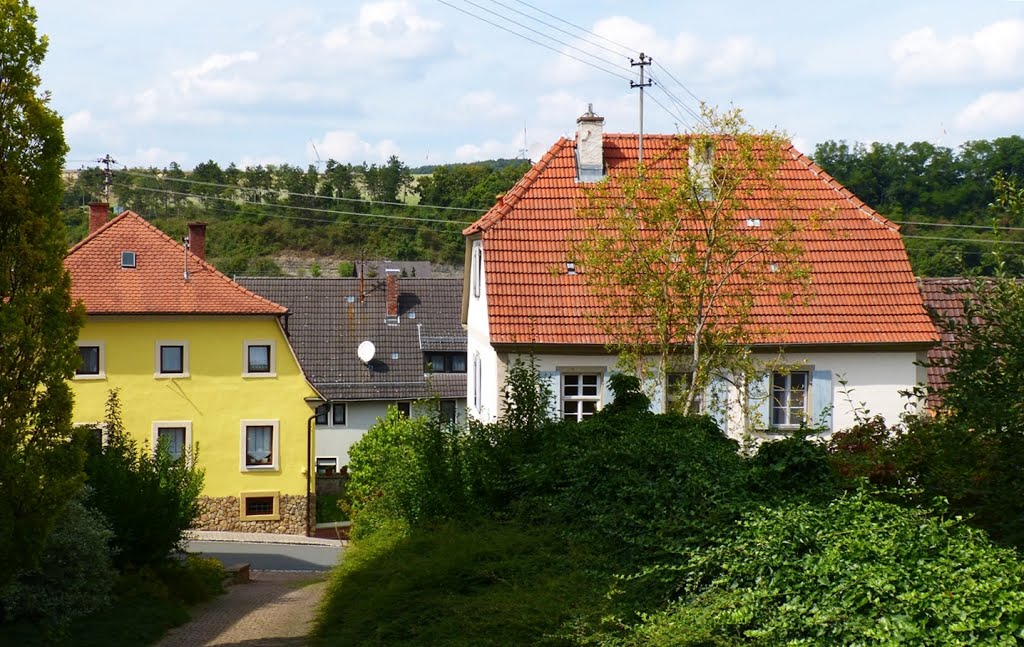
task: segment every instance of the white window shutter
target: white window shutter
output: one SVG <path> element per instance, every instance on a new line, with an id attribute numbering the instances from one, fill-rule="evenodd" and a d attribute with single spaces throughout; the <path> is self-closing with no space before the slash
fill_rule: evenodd
<path id="1" fill-rule="evenodd" d="M 728 381 L 718 376 L 713 376 L 705 390 L 704 401 L 705 413 L 713 419 L 723 433 L 728 434 L 728 429 L 729 385 Z"/>
<path id="2" fill-rule="evenodd" d="M 771 428 L 771 373 L 760 373 L 751 377 L 747 386 L 747 407 L 750 415 L 749 428 L 761 430 Z"/>
<path id="3" fill-rule="evenodd" d="M 828 432 L 833 431 L 833 374 L 831 370 L 814 370 L 812 377 L 811 387 L 812 395 L 812 425 Z"/>
<path id="4" fill-rule="evenodd" d="M 561 386 L 560 373 L 557 371 L 540 371 L 539 376 L 542 383 L 546 384 L 551 393 L 551 399 L 549 403 L 549 415 L 555 419 L 561 419 Z"/>

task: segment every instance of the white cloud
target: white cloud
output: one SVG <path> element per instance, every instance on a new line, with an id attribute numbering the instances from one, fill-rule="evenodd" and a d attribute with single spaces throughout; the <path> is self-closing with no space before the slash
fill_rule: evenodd
<path id="1" fill-rule="evenodd" d="M 944 39 L 939 37 L 931 27 L 925 27 L 906 33 L 895 41 L 890 48 L 890 59 L 896 64 L 894 75 L 897 80 L 907 84 L 954 83 L 976 80 L 1004 80 L 1024 77 L 1024 20 L 1008 20 L 993 23 L 969 35 L 955 35 Z"/>
<path id="2" fill-rule="evenodd" d="M 179 151 L 170 151 L 160 147 L 149 147 L 147 148 L 137 148 L 128 160 L 121 161 L 124 165 L 131 167 L 148 167 L 165 168 L 172 162 L 176 162 L 184 168 L 189 168 L 188 157 L 187 153 Z"/>
<path id="3" fill-rule="evenodd" d="M 456 148 L 455 153 L 455 160 L 459 162 L 467 162 L 498 158 L 506 158 L 511 157 L 516 153 L 513 149 L 515 145 L 509 142 L 500 142 L 494 139 L 489 139 L 481 144 L 465 144 Z"/>
<path id="4" fill-rule="evenodd" d="M 460 120 L 501 120 L 513 118 L 519 112 L 514 105 L 500 102 L 495 92 L 485 91 L 471 91 L 460 96 L 455 102 L 450 116 Z"/>
<path id="5" fill-rule="evenodd" d="M 78 135 L 87 134 L 96 129 L 96 123 L 90 111 L 86 110 L 80 110 L 63 119 L 64 129 L 66 137 L 70 138 Z"/>
<path id="6" fill-rule="evenodd" d="M 236 163 L 237 167 L 243 169 L 251 167 L 273 165 L 278 166 L 286 163 L 287 161 L 283 156 L 275 155 L 243 155 Z"/>
<path id="7" fill-rule="evenodd" d="M 311 144 L 307 145 L 307 156 L 314 160 L 318 152 L 320 157 L 324 161 L 332 158 L 342 163 L 381 162 L 385 161 L 392 155 L 399 155 L 400 151 L 398 145 L 390 139 L 381 140 L 376 143 L 370 143 L 364 140 L 355 132 L 346 130 L 335 130 L 327 132 L 321 139 L 315 139 Z"/>
<path id="8" fill-rule="evenodd" d="M 1004 132 L 1008 130 L 1019 131 L 1024 129 L 1024 88 L 1014 91 L 997 91 L 984 94 L 964 108 L 956 117 L 956 123 L 958 127 L 972 131 L 985 131 L 993 133 Z"/>
<path id="9" fill-rule="evenodd" d="M 323 37 L 323 45 L 333 56 L 350 57 L 377 64 L 382 61 L 414 59 L 439 53 L 445 48 L 439 36 L 443 24 L 419 16 L 408 2 L 400 1 L 363 4 L 357 22 L 334 28 Z"/>

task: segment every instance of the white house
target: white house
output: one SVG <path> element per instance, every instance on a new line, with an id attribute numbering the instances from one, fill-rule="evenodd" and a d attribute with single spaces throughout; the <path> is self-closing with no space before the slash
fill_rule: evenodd
<path id="1" fill-rule="evenodd" d="M 922 303 L 898 227 L 864 204 L 792 146 L 787 145 L 778 174 L 787 207 L 784 214 L 772 203 L 746 203 L 754 212 L 735 213 L 738 225 L 771 227 L 782 219 L 805 224 L 796 231 L 811 278 L 803 300 L 783 309 L 769 299 L 759 299 L 753 313 L 751 348 L 760 359 L 782 358 L 782 365 L 793 368 L 766 375 L 756 384 L 741 389 L 718 381 L 716 398 L 728 402 L 728 417 L 717 411 L 718 419 L 735 438 L 750 430 L 763 437 L 792 430 L 801 419 L 831 431 L 850 427 L 865 410 L 894 422 L 911 403 L 899 393 L 925 381 L 923 369 L 915 364 L 937 340 L 937 333 Z M 603 119 L 590 112 L 580 117 L 575 141 L 562 138 L 482 218 L 466 229 L 467 255 L 462 314 L 467 333 L 468 374 L 467 412 L 485 422 L 498 416 L 507 367 L 516 357 L 532 353 L 557 397 L 553 405 L 564 419 L 584 419 L 609 401 L 608 379 L 618 360 L 605 349 L 609 340 L 588 315 L 603 307 L 569 258 L 571 236 L 580 225 L 578 214 L 586 185 L 636 168 L 638 156 L 638 135 L 603 133 Z M 688 163 L 687 139 L 679 136 L 644 135 L 644 156 L 683 169 Z M 664 395 L 654 392 L 653 408 L 664 409 Z M 746 391 L 754 387 L 771 396 L 751 399 Z M 764 277 L 764 281 L 780 281 L 777 275 Z"/>

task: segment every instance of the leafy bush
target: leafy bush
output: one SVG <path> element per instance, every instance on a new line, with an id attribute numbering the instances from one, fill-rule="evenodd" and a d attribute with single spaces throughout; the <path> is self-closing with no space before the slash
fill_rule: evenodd
<path id="1" fill-rule="evenodd" d="M 356 541 L 332 575 L 312 638 L 313 645 L 511 645 L 568 644 L 566 639 L 555 637 L 564 623 L 601 607 L 607 583 L 599 580 L 584 567 L 589 556 L 571 548 L 553 532 L 481 519 L 471 525 L 444 523 L 430 528 L 408 529 L 389 524 L 382 525 L 382 531 Z"/>
<path id="2" fill-rule="evenodd" d="M 116 578 L 112 564 L 109 543 L 113 536 L 101 514 L 84 506 L 80 497 L 71 500 L 56 520 L 56 524 L 44 542 L 40 559 L 36 566 L 16 572 L 13 578 L 0 592 L 0 606 L 3 622 L 27 621 L 53 626 L 63 625 L 74 617 L 90 613 L 106 604 Z"/>
<path id="3" fill-rule="evenodd" d="M 828 443 L 830 461 L 836 476 L 848 486 L 852 486 L 865 479 L 874 484 L 890 486 L 897 483 L 896 465 L 892 453 L 892 441 L 896 432 L 889 429 L 881 415 L 860 422 L 850 429 L 835 432 Z"/>
<path id="4" fill-rule="evenodd" d="M 814 439 L 794 434 L 783 439 L 762 443 L 750 463 L 750 481 L 760 497 L 767 501 L 781 499 L 794 496 L 831 498 L 836 493 L 836 484 L 826 447 L 823 443 Z"/>
<path id="5" fill-rule="evenodd" d="M 1012 551 L 996 547 L 981 533 L 955 520 L 875 500 L 864 492 L 825 504 L 795 503 L 751 512 L 715 545 L 693 552 L 684 576 L 687 594 L 664 611 L 647 616 L 633 635 L 633 644 L 669 645 L 760 644 L 935 644 L 947 645 L 1014 644 L 1024 635 L 1024 566 Z"/>
<path id="6" fill-rule="evenodd" d="M 136 567 L 164 562 L 179 548 L 186 530 L 192 526 L 199 513 L 198 498 L 202 490 L 203 472 L 194 465 L 198 454 L 194 449 L 177 461 L 172 458 L 163 444 L 154 451 L 146 445 L 140 446 L 125 432 L 121 419 L 118 395 L 115 389 L 108 397 L 106 419 L 106 445 L 93 438 L 89 446 L 86 471 L 91 490 L 86 500 L 87 505 L 101 512 L 109 522 L 114 533 L 115 561 L 120 566 L 132 565 Z"/>
<path id="7" fill-rule="evenodd" d="M 384 418 L 378 420 L 350 450 L 348 494 L 351 498 L 355 534 L 365 536 L 390 520 L 402 520 L 410 525 L 461 515 L 467 506 L 461 455 L 462 430 L 452 425 L 442 424 L 436 416 L 406 417 L 392 407 Z"/>
<path id="8" fill-rule="evenodd" d="M 217 596 L 224 592 L 225 569 L 217 559 L 188 554 L 183 561 L 172 560 L 159 567 L 158 574 L 162 582 L 166 585 L 169 595 L 174 599 L 190 605 L 205 601 Z"/>

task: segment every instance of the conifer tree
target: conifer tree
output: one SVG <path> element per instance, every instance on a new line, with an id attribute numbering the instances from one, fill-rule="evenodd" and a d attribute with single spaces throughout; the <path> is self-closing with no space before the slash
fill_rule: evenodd
<path id="1" fill-rule="evenodd" d="M 69 277 L 63 266 L 65 235 L 60 209 L 63 190 L 61 172 L 66 151 L 61 119 L 49 106 L 49 95 L 40 91 L 39 67 L 47 50 L 47 39 L 36 35 L 36 11 L 24 0 L 0 0 L 0 585 L 16 567 L 25 567 L 35 558 L 55 518 L 77 490 L 82 477 L 82 454 L 72 441 L 72 396 L 68 383 L 78 363 L 76 340 L 83 316 L 71 302 Z"/>

